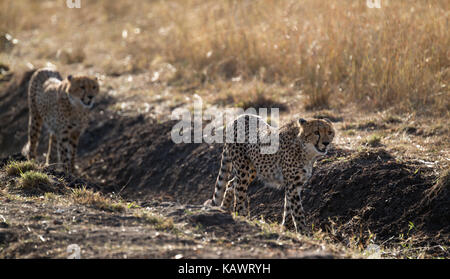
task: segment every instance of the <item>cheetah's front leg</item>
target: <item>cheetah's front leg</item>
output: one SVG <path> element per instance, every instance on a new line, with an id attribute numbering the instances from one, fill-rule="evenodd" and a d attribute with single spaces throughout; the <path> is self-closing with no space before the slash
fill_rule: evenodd
<path id="1" fill-rule="evenodd" d="M 58 161 L 62 166 L 63 170 L 66 172 L 70 172 L 69 169 L 69 161 L 70 161 L 69 157 L 70 151 L 70 147 L 68 143 L 68 137 L 63 135 L 63 136 L 58 138 L 57 142 L 58 156 Z"/>
<path id="2" fill-rule="evenodd" d="M 234 200 L 235 202 L 234 207 L 234 211 L 238 213 L 241 216 L 247 216 L 249 212 L 248 211 L 247 201 L 248 201 L 247 197 L 248 183 L 249 185 L 248 180 L 244 179 L 240 179 L 239 177 L 236 177 L 233 184 L 234 191 Z"/>
<path id="3" fill-rule="evenodd" d="M 48 150 L 46 156 L 46 166 L 49 166 L 52 161 L 52 157 L 54 147 L 56 146 L 56 150 L 58 148 L 57 139 L 53 132 L 49 134 Z M 58 153 L 57 151 L 56 153 Z M 59 159 L 58 160 L 59 162 Z"/>
<path id="4" fill-rule="evenodd" d="M 292 219 L 291 208 L 290 199 L 288 198 L 287 191 L 285 191 L 284 206 L 283 216 L 282 223 L 281 225 L 286 228 L 290 226 L 292 223 Z"/>
<path id="5" fill-rule="evenodd" d="M 64 171 L 68 172 L 69 173 L 74 173 L 75 167 L 74 169 L 74 164 L 77 148 L 78 142 L 79 132 L 72 132 L 74 133 L 67 134 L 63 134 L 58 140 L 58 145 L 59 157 L 63 166 Z"/>
<path id="6" fill-rule="evenodd" d="M 300 227 L 302 229 L 306 228 L 305 218 L 300 195 L 301 189 L 304 183 L 300 182 L 301 183 L 294 184 L 290 184 L 290 186 L 286 188 L 286 193 L 288 202 L 287 206 L 290 213 L 291 213 L 296 231 L 297 232 L 299 232 Z"/>
<path id="7" fill-rule="evenodd" d="M 282 167 L 283 175 L 285 179 L 285 210 L 283 216 L 283 225 L 286 225 L 287 219 L 291 214 L 294 225 L 297 232 L 303 227 L 306 228 L 305 221 L 304 213 L 300 197 L 301 190 L 308 179 L 307 171 L 305 170 L 305 166 L 300 164 L 291 164 L 285 163 Z M 284 161 L 289 163 L 289 160 Z"/>
<path id="8" fill-rule="evenodd" d="M 69 139 L 70 150 L 69 167 L 71 173 L 74 173 L 75 169 L 75 161 L 78 144 L 79 139 L 81 132 L 77 130 L 72 132 Z"/>

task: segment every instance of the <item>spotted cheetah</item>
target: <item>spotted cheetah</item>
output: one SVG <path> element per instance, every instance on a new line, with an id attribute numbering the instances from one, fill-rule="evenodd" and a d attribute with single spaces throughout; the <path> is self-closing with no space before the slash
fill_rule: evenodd
<path id="1" fill-rule="evenodd" d="M 89 112 L 94 103 L 94 97 L 99 93 L 99 85 L 97 79 L 85 76 L 74 76 L 70 75 L 65 79 L 62 78 L 59 72 L 49 69 L 38 69 L 32 76 L 30 80 L 28 92 L 29 118 L 27 152 L 27 159 L 35 159 L 37 156 L 37 147 L 41 131 L 42 125 L 45 124 L 49 131 L 49 139 L 46 161 L 47 166 L 51 161 L 52 148 L 55 144 L 59 163 L 62 161 L 62 165 L 65 171 L 74 173 L 74 163 L 79 137 L 87 126 L 89 118 Z"/>
<path id="2" fill-rule="evenodd" d="M 247 187 L 257 176 L 270 185 L 281 185 L 285 191 L 283 220 L 281 225 L 286 226 L 290 216 L 297 232 L 304 224 L 304 214 L 300 196 L 302 188 L 311 176 L 313 165 L 317 158 L 327 154 L 328 148 L 334 137 L 335 133 L 331 121 L 327 119 L 314 119 L 310 120 L 296 119 L 277 129 L 273 128 L 261 118 L 255 115 L 242 115 L 236 119 L 226 132 L 232 131 L 235 140 L 237 139 L 238 123 L 243 121 L 245 128 L 244 141 L 224 144 L 220 170 L 216 182 L 213 198 L 205 202 L 205 205 L 219 206 L 228 210 L 234 198 L 234 210 L 240 215 L 248 215 L 247 204 Z M 275 152 L 261 152 L 263 148 L 263 138 L 274 134 L 278 136 L 279 145 Z M 256 123 L 258 140 L 252 142 L 248 127 L 252 120 Z"/>

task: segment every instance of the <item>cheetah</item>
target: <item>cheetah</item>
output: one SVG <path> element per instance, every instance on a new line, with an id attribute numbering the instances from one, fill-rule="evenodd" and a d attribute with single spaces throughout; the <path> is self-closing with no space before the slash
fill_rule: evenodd
<path id="1" fill-rule="evenodd" d="M 99 93 L 99 84 L 97 78 L 84 76 L 74 76 L 70 75 L 65 79 L 62 78 L 59 72 L 49 69 L 43 68 L 36 71 L 31 77 L 28 90 L 29 119 L 28 132 L 28 142 L 26 148 L 27 157 L 29 160 L 37 158 L 37 147 L 43 123 L 49 131 L 48 151 L 46 157 L 46 165 L 50 165 L 52 150 L 56 144 L 56 150 L 58 163 L 62 163 L 63 169 L 68 172 L 73 173 L 75 157 L 79 138 L 87 126 L 89 119 L 89 112 L 94 103 L 94 97 Z"/>
<path id="2" fill-rule="evenodd" d="M 255 115 L 240 115 L 226 131 L 233 133 L 234 139 L 237 139 L 239 122 L 244 123 L 245 133 L 243 141 L 230 143 L 226 142 L 223 147 L 220 171 L 216 179 L 214 195 L 210 200 L 206 201 L 204 205 L 219 206 L 228 210 L 234 198 L 233 209 L 240 215 L 248 216 L 247 206 L 248 202 L 247 191 L 249 184 L 257 177 L 271 185 L 278 185 L 284 188 L 285 193 L 282 225 L 286 227 L 292 221 L 297 233 L 301 226 L 305 226 L 305 219 L 300 196 L 303 187 L 311 176 L 314 162 L 321 156 L 326 155 L 335 133 L 332 123 L 327 119 L 296 119 L 277 129 L 269 125 L 261 118 Z M 275 152 L 260 152 L 264 149 L 263 139 L 275 133 L 278 137 L 279 143 Z M 257 140 L 252 142 L 248 127 L 252 120 L 256 125 Z"/>

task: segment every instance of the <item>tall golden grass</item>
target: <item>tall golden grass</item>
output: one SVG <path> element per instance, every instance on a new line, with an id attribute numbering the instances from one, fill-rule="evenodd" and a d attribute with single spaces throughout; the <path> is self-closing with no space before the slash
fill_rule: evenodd
<path id="1" fill-rule="evenodd" d="M 371 109 L 382 109 L 393 107 L 399 110 L 448 115 L 450 110 L 450 95 L 448 91 L 450 46 L 448 21 L 450 2 L 437 0 L 381 0 L 381 9 L 368 9 L 365 0 L 302 0 L 217 1 L 211 0 L 139 1 L 135 0 L 109 1 L 82 1 L 82 9 L 67 9 L 64 1 L 0 0 L 0 30 L 14 33 L 19 36 L 34 29 L 39 31 L 41 40 L 54 40 L 56 44 L 46 46 L 48 52 L 55 52 L 56 48 L 67 45 L 80 47 L 87 54 L 86 63 L 102 65 L 106 73 L 114 68 L 124 71 L 145 71 L 158 61 L 170 63 L 180 69 L 178 79 L 205 79 L 212 81 L 218 78 L 240 77 L 244 80 L 256 78 L 268 83 L 295 86 L 299 91 L 309 96 L 308 106 L 313 108 L 352 102 Z"/>

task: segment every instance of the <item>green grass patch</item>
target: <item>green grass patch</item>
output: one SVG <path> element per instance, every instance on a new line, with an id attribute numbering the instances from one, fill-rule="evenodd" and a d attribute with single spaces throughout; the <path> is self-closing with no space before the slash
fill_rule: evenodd
<path id="1" fill-rule="evenodd" d="M 35 191 L 44 191 L 48 189 L 51 185 L 51 181 L 47 174 L 40 172 L 32 170 L 31 170 L 20 174 L 19 184 L 18 185 L 21 189 Z"/>
<path id="2" fill-rule="evenodd" d="M 4 168 L 6 172 L 9 176 L 18 176 L 26 172 L 37 169 L 37 164 L 33 161 L 11 161 L 7 163 L 7 164 Z"/>

